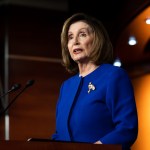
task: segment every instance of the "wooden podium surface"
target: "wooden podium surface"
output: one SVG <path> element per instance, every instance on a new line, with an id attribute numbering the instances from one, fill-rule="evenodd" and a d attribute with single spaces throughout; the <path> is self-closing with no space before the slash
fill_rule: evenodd
<path id="1" fill-rule="evenodd" d="M 0 141 L 0 150 L 6 150 L 10 149 L 19 150 L 121 150 L 121 146 L 119 145 L 113 145 L 97 144 L 81 143 L 62 142 L 47 142 L 29 141 L 31 142 L 25 141 Z"/>

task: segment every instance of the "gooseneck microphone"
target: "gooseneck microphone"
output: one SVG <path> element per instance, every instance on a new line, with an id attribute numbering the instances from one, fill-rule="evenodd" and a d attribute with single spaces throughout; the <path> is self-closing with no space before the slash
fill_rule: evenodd
<path id="1" fill-rule="evenodd" d="M 34 80 L 30 80 L 28 81 L 27 81 L 26 85 L 24 87 L 12 100 L 9 104 L 3 111 L 0 115 L 1 115 L 7 111 L 8 109 L 19 96 L 20 95 L 29 87 L 33 85 L 35 81 Z"/>
<path id="2" fill-rule="evenodd" d="M 14 84 L 11 88 L 11 89 L 7 91 L 7 92 L 0 96 L 0 99 L 6 95 L 14 91 L 18 90 L 21 86 L 20 84 Z"/>
<path id="3" fill-rule="evenodd" d="M 26 88 L 33 85 L 35 81 L 34 80 L 31 80 L 27 81 L 27 82 L 25 86 L 25 88 Z"/>

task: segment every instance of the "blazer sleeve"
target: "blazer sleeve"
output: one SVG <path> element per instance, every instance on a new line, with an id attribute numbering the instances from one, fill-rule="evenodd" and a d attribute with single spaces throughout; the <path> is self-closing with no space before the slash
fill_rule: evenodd
<path id="1" fill-rule="evenodd" d="M 138 131 L 138 121 L 136 105 L 135 101 L 134 92 L 131 82 L 125 70 L 121 68 L 119 68 L 111 74 L 110 75 L 110 79 L 108 79 L 106 95 L 106 104 L 108 107 L 108 108 L 112 115 L 112 119 L 115 125 L 114 130 L 113 130 L 99 140 L 104 144 L 122 144 L 124 148 L 126 147 L 130 147 L 135 141 L 137 137 Z"/>

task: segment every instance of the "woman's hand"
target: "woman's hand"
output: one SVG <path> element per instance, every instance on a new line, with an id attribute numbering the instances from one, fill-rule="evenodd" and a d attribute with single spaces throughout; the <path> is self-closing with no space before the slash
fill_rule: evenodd
<path id="1" fill-rule="evenodd" d="M 102 142 L 100 141 L 98 141 L 93 144 L 102 144 Z"/>

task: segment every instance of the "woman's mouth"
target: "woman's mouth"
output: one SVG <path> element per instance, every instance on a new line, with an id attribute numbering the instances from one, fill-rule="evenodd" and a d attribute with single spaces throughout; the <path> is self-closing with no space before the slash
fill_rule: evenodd
<path id="1" fill-rule="evenodd" d="M 82 49 L 78 48 L 76 49 L 74 49 L 73 52 L 75 54 L 77 54 L 83 51 Z"/>

